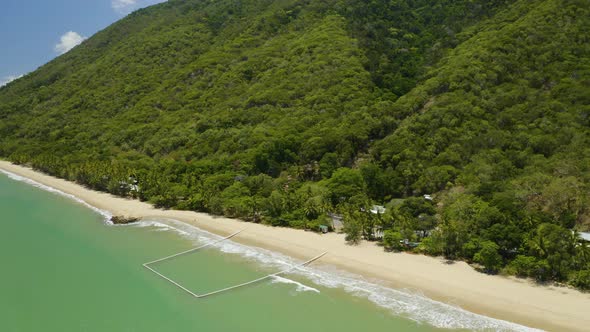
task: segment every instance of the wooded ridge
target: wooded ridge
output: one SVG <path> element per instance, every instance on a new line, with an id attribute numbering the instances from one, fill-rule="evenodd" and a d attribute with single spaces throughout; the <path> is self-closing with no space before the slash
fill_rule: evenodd
<path id="1" fill-rule="evenodd" d="M 0 157 L 106 192 L 148 201 L 159 207 L 200 211 L 272 225 L 319 230 L 319 225 L 332 225 L 328 212 L 342 215 L 347 239 L 354 244 L 362 238 L 381 242 L 386 250 L 409 250 L 477 263 L 487 273 L 503 273 L 569 283 L 580 288 L 590 289 L 590 247 L 576 233 L 590 227 L 590 9 L 586 0 L 460 0 L 322 1 L 300 0 L 173 0 L 137 11 L 30 74 L 0 88 Z M 374 205 L 385 206 L 384 213 L 374 213 Z"/>

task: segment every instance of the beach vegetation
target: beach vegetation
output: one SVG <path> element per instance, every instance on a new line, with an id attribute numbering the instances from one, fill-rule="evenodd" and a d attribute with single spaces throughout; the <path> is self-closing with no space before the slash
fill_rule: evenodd
<path id="1" fill-rule="evenodd" d="M 351 245 L 358 244 L 362 239 L 362 234 L 363 228 L 360 220 L 363 219 L 362 214 L 356 211 L 352 211 L 344 215 L 343 221 L 345 236 L 345 241 L 349 244 L 353 244 Z"/>
<path id="2" fill-rule="evenodd" d="M 402 234 L 398 232 L 391 230 L 386 230 L 384 233 L 382 242 L 385 249 L 385 250 L 390 251 L 401 251 L 404 249 L 403 242 L 404 238 Z"/>
<path id="3" fill-rule="evenodd" d="M 590 268 L 587 268 L 587 269 L 579 271 L 574 272 L 570 282 L 573 286 L 587 291 L 590 290 Z"/>
<path id="4" fill-rule="evenodd" d="M 482 264 L 486 272 L 491 273 L 496 273 L 502 267 L 503 263 L 502 256 L 498 252 L 499 246 L 495 243 L 491 241 L 485 241 L 480 244 L 481 249 L 473 256 L 473 260 L 477 263 Z"/>
<path id="5" fill-rule="evenodd" d="M 318 231 L 320 225 L 332 226 L 327 213 L 342 215 L 346 241 L 355 244 L 363 240 L 381 242 L 387 250 L 408 250 L 481 264 L 488 273 L 502 272 L 544 281 L 566 282 L 585 288 L 590 252 L 574 231 L 590 225 L 590 42 L 590 9 L 584 0 L 505 0 L 379 1 L 339 0 L 316 1 L 284 0 L 231 1 L 172 0 L 140 10 L 84 41 L 81 45 L 22 78 L 0 88 L 0 157 L 96 190 L 147 201 L 160 208 L 192 210 L 280 227 L 291 227 Z M 374 205 L 385 206 L 385 213 L 371 213 Z M 410 245 L 397 249 L 399 236 Z"/>

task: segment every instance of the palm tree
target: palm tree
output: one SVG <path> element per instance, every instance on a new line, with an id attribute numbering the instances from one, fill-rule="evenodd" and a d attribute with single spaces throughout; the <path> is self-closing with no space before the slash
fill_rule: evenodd
<path id="1" fill-rule="evenodd" d="M 531 250 L 535 252 L 538 256 L 542 258 L 546 258 L 547 257 L 547 253 L 545 244 L 545 240 L 543 235 L 541 232 L 537 232 L 539 233 L 527 242 Z"/>
<path id="2" fill-rule="evenodd" d="M 574 248 L 575 258 L 574 256 L 575 263 L 578 268 L 583 268 L 586 266 L 590 265 L 590 246 L 587 241 L 583 240 L 579 232 L 575 230 L 572 233 L 574 244 Z"/>
<path id="3" fill-rule="evenodd" d="M 587 266 L 590 265 L 590 245 L 583 243 L 581 243 L 576 249 L 576 263 L 581 267 Z"/>

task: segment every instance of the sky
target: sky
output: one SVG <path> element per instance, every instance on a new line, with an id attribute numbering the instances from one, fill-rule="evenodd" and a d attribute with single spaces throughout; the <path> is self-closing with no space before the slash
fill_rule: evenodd
<path id="1" fill-rule="evenodd" d="M 34 70 L 58 56 L 65 53 L 92 35 L 137 9 L 167 0 L 0 0 L 0 87 L 10 81 Z"/>

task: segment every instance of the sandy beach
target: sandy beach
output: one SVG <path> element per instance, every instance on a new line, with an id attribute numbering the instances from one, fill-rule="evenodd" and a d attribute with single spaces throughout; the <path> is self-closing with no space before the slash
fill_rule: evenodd
<path id="1" fill-rule="evenodd" d="M 474 270 L 464 262 L 447 263 L 444 259 L 401 253 L 389 253 L 372 243 L 364 242 L 357 246 L 346 245 L 343 234 L 320 234 L 285 228 L 277 228 L 194 212 L 156 209 L 147 203 L 118 197 L 90 190 L 74 183 L 42 174 L 33 170 L 4 161 L 0 161 L 0 168 L 76 196 L 93 206 L 109 211 L 115 215 L 144 218 L 150 217 L 176 219 L 220 235 L 227 235 L 242 229 L 247 229 L 231 240 L 245 244 L 258 246 L 305 260 L 327 250 L 321 262 L 361 275 L 368 279 L 377 280 L 387 286 L 418 291 L 435 300 L 453 304 L 476 313 L 550 331 L 588 331 L 590 327 L 590 294 L 563 287 L 549 286 L 540 286 L 522 279 L 485 275 Z"/>

